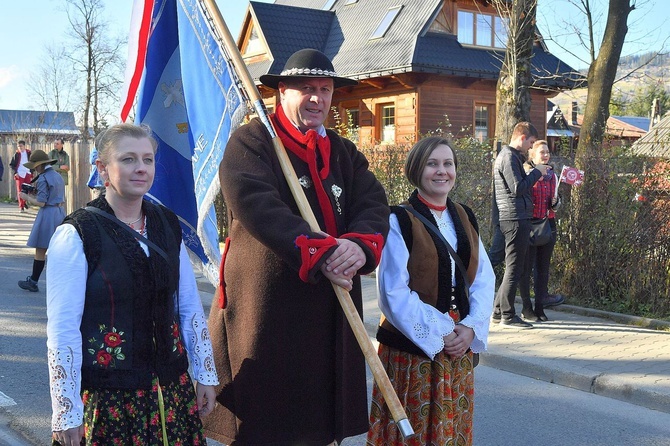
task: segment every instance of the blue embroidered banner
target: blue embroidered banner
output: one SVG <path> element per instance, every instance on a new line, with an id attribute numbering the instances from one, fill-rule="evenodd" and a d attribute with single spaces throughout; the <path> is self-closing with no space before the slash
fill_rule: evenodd
<path id="1" fill-rule="evenodd" d="M 152 28 L 148 42 L 143 80 L 139 95 L 136 123 L 145 123 L 151 127 L 159 141 L 156 159 L 156 176 L 148 197 L 174 211 L 180 217 L 185 245 L 203 262 L 203 271 L 211 282 L 217 285 L 220 257 L 218 228 L 213 203 L 219 191 L 218 167 L 230 134 L 242 121 L 246 113 L 245 103 L 234 79 L 234 71 L 219 46 L 204 14 L 200 0 L 155 0 L 152 18 Z"/>

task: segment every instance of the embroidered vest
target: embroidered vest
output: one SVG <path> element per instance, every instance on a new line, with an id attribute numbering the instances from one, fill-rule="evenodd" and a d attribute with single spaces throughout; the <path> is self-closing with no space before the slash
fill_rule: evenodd
<path id="1" fill-rule="evenodd" d="M 152 379 L 157 375 L 162 385 L 177 382 L 179 377 L 188 370 L 188 361 L 180 335 L 178 315 L 172 303 L 179 283 L 179 254 L 180 244 L 175 231 L 180 230 L 178 223 L 170 225 L 160 209 L 153 205 L 147 205 L 147 220 L 153 217 L 155 230 L 162 230 L 166 236 L 161 243 L 153 239 L 167 253 L 170 263 L 166 272 L 175 278 L 167 287 L 158 281 L 156 262 L 164 262 L 156 252 L 147 257 L 132 236 L 123 229 L 114 227 L 115 223 L 102 222 L 102 218 L 81 209 L 72 215 L 72 219 L 84 242 L 89 266 L 84 311 L 80 328 L 82 335 L 82 388 L 135 389 L 150 389 Z M 102 254 L 92 263 L 88 253 L 96 249 Z M 155 219 L 161 221 L 156 227 Z M 129 252 L 132 259 L 129 263 Z"/>

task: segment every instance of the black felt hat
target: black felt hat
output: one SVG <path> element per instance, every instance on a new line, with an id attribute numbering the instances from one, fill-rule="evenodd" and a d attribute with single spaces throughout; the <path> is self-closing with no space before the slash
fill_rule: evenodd
<path id="1" fill-rule="evenodd" d="M 300 50 L 292 54 L 287 61 L 282 72 L 278 75 L 270 74 L 261 75 L 259 79 L 264 85 L 277 90 L 279 81 L 285 81 L 291 78 L 331 78 L 334 82 L 334 88 L 356 85 L 359 83 L 355 80 L 338 76 L 334 69 L 332 63 L 326 55 L 315 49 L 308 48 Z"/>

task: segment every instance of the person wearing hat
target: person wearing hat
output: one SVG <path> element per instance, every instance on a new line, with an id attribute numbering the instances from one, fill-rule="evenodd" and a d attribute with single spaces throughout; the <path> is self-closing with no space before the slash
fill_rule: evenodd
<path id="1" fill-rule="evenodd" d="M 65 188 L 62 177 L 51 166 L 58 161 L 50 158 L 43 150 L 35 150 L 30 156 L 29 161 L 23 164 L 26 168 L 34 171 L 37 175 L 33 181 L 36 191 L 35 195 L 20 191 L 20 197 L 27 202 L 40 208 L 39 209 L 26 245 L 35 248 L 35 254 L 32 273 L 24 280 L 17 282 L 20 288 L 33 292 L 39 291 L 37 284 L 45 265 L 46 253 L 52 235 L 65 217 L 65 212 L 62 206 L 64 200 Z"/>
<path id="2" fill-rule="evenodd" d="M 355 305 L 362 312 L 360 275 L 372 272 L 378 264 L 388 229 L 389 210 L 383 188 L 368 168 L 368 162 L 351 141 L 324 127 L 335 88 L 354 85 L 358 82 L 337 75 L 329 58 L 315 49 L 303 49 L 291 55 L 280 75 L 267 74 L 260 77 L 262 84 L 278 90 L 281 102 L 270 119 L 285 148 L 322 231 L 313 231 L 300 215 L 273 148 L 272 136 L 258 117 L 236 130 L 229 140 L 218 172 L 228 213 L 228 236 L 221 265 L 220 283 L 208 318 L 220 383 L 215 411 L 204 422 L 206 436 L 227 444 L 325 445 L 368 431 L 365 360 L 338 303 L 331 281 L 349 290 Z"/>

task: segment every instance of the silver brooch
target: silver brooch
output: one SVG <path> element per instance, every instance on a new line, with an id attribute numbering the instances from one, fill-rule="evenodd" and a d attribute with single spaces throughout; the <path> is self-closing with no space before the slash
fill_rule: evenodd
<path id="1" fill-rule="evenodd" d="M 298 180 L 302 187 L 306 189 L 307 189 L 312 186 L 312 182 L 310 178 L 308 176 L 304 175 Z"/>
<path id="2" fill-rule="evenodd" d="M 342 211 L 341 206 L 339 201 L 339 197 L 340 197 L 342 193 L 342 189 L 338 186 L 334 184 L 333 184 L 331 188 L 332 193 L 335 198 L 336 208 L 337 206 L 337 212 L 342 215 Z"/>

